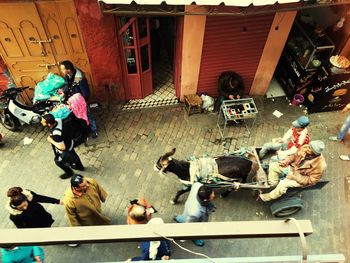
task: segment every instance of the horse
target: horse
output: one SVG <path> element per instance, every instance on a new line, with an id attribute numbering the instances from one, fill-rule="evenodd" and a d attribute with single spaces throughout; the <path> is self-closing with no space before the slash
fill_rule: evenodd
<path id="1" fill-rule="evenodd" d="M 231 155 L 212 157 L 205 157 L 189 161 L 179 160 L 171 158 L 175 153 L 177 148 L 173 148 L 171 151 L 160 157 L 154 166 L 155 171 L 157 171 L 161 174 L 166 174 L 169 172 L 175 174 L 185 187 L 177 192 L 175 196 L 171 201 L 172 204 L 177 203 L 180 196 L 190 190 L 192 184 L 196 181 L 206 184 L 210 187 L 217 188 L 226 187 L 227 191 L 221 196 L 226 196 L 232 189 L 233 182 L 237 181 L 245 183 L 249 177 L 251 182 L 260 170 L 260 166 L 257 156 L 253 151 L 249 150 Z M 210 164 L 206 165 L 205 158 Z"/>

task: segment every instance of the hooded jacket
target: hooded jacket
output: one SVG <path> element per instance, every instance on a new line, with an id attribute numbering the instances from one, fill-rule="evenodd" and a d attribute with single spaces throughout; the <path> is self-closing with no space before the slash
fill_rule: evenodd
<path id="1" fill-rule="evenodd" d="M 10 212 L 10 220 L 15 224 L 17 228 L 33 228 L 50 227 L 54 221 L 50 213 L 48 213 L 40 203 L 46 203 L 59 204 L 60 200 L 55 198 L 39 195 L 29 190 L 23 190 L 23 194 L 27 197 L 28 202 L 28 206 L 26 210 L 22 211 L 17 209 L 10 206 L 10 199 L 6 205 L 6 209 Z"/>

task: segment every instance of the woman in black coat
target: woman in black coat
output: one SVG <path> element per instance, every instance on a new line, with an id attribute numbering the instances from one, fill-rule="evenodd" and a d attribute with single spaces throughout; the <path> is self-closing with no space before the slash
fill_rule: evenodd
<path id="1" fill-rule="evenodd" d="M 29 190 L 24 190 L 19 187 L 13 187 L 8 190 L 7 195 L 10 199 L 6 207 L 10 214 L 10 220 L 15 224 L 17 228 L 35 228 L 50 227 L 54 221 L 50 213 L 48 213 L 40 203 L 44 203 L 61 204 L 60 200 L 55 198 L 39 195 Z"/>

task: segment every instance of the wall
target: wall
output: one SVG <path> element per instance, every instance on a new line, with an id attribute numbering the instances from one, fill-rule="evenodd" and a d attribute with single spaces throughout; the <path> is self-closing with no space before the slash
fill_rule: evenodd
<path id="1" fill-rule="evenodd" d="M 288 12 L 280 12 L 276 13 L 270 29 L 270 31 L 261 57 L 259 63 L 253 82 L 250 92 L 251 95 L 265 95 L 268 89 L 275 70 L 280 58 L 281 54 L 283 50 L 291 28 L 293 24 L 297 11 L 290 11 Z"/>
<path id="2" fill-rule="evenodd" d="M 75 0 L 76 9 L 87 52 L 90 62 L 91 70 L 95 86 L 94 88 L 95 100 L 105 101 L 114 100 L 125 100 L 125 95 L 122 83 L 122 72 L 120 62 L 120 57 L 116 31 L 116 26 L 115 19 L 113 15 L 102 14 L 98 5 L 97 0 Z"/>
<path id="3" fill-rule="evenodd" d="M 206 16 L 198 15 L 188 15 L 184 17 L 182 50 L 181 69 L 181 88 L 180 99 L 182 100 L 184 95 L 193 94 L 197 93 L 197 89 L 199 74 L 201 59 L 203 43 L 205 27 L 206 20 Z M 193 6 L 185 6 L 185 11 L 190 13 L 193 9 L 198 12 L 202 8 L 204 13 L 206 11 L 205 7 Z"/>

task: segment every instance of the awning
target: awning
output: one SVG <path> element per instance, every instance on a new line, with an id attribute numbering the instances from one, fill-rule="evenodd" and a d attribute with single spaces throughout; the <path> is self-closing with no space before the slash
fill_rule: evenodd
<path id="1" fill-rule="evenodd" d="M 119 16 L 155 16 L 159 15 L 163 16 L 194 15 L 221 16 L 247 16 L 280 12 L 292 11 L 325 6 L 342 5 L 350 4 L 350 0 L 267 0 L 194 0 L 165 0 L 167 1 L 158 0 L 98 0 L 102 12 Z M 193 10 L 190 12 L 185 11 L 185 6 L 205 6 L 208 11 L 203 11 L 203 9 Z"/>
<path id="2" fill-rule="evenodd" d="M 163 4 L 172 5 L 193 5 L 191 4 L 202 5 L 216 6 L 222 4 L 226 6 L 238 6 L 243 7 L 252 5 L 256 6 L 271 5 L 278 3 L 280 4 L 291 3 L 299 2 L 301 0 L 278 0 L 280 1 L 272 0 L 224 0 L 226 1 L 218 0 L 195 0 L 197 1 L 189 0 L 168 0 L 164 1 L 160 0 L 138 0 L 134 1 L 130 0 L 98 0 L 107 4 L 126 4 L 126 5 L 130 4 L 135 3 L 139 5 L 159 5 Z"/>

